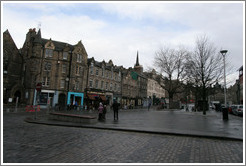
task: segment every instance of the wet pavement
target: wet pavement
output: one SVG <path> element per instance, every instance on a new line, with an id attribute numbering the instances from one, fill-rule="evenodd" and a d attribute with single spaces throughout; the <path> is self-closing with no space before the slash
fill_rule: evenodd
<path id="1" fill-rule="evenodd" d="M 210 111 L 204 117 L 201 112 L 185 112 L 180 110 L 172 111 L 167 110 L 163 111 L 141 109 L 137 110 L 121 110 L 119 113 L 119 121 L 113 121 L 113 111 L 107 112 L 106 121 L 88 125 L 56 121 L 50 121 L 47 117 L 48 113 L 43 110 L 37 113 L 37 120 L 34 119 L 36 113 L 23 111 L 11 112 L 3 112 L 3 162 L 8 164 L 19 163 L 103 163 L 211 163 L 242 163 L 244 154 L 242 138 L 238 139 L 237 137 L 241 136 L 243 118 L 231 115 L 230 114 L 227 122 L 222 120 L 221 113 Z M 96 112 L 87 112 L 71 111 L 72 114 L 84 114 L 97 115 Z M 32 123 L 26 123 L 27 116 Z M 208 136 L 215 134 L 216 129 L 218 131 L 215 136 Z M 200 137 L 190 137 L 193 134 Z M 233 131 L 234 128 L 234 137 L 232 137 Z M 217 139 L 222 137 L 227 139 Z M 209 126 L 210 124 L 215 126 Z"/>
<path id="2" fill-rule="evenodd" d="M 38 119 L 39 120 L 29 119 L 28 122 L 39 123 L 53 125 L 65 126 L 80 127 L 101 129 L 118 130 L 124 131 L 143 132 L 147 133 L 168 134 L 180 135 L 191 136 L 208 137 L 224 139 L 228 139 L 243 140 L 243 117 L 240 117 L 229 114 L 229 120 L 223 120 L 221 112 L 217 112 L 213 110 L 207 111 L 206 115 L 203 115 L 202 112 L 186 112 L 183 110 L 160 110 L 150 109 L 150 112 L 146 109 L 136 109 L 132 110 L 119 110 L 119 120 L 113 120 L 113 111 L 108 111 L 106 115 L 106 120 L 101 122 L 99 121 L 95 124 L 85 124 L 48 120 L 47 116 L 43 116 Z M 92 115 L 97 116 L 97 112 L 75 111 L 74 110 L 69 112 L 67 110 L 66 113 L 77 114 L 88 114 Z"/>

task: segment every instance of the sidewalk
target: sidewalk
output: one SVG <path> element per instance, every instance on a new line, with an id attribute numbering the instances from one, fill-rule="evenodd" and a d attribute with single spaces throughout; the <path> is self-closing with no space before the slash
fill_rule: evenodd
<path id="1" fill-rule="evenodd" d="M 115 121 L 113 118 L 113 111 L 108 111 L 106 115 L 106 120 L 103 122 L 99 122 L 95 124 L 84 124 L 67 122 L 48 120 L 47 116 L 41 116 L 36 120 L 33 118 L 27 118 L 26 120 L 27 122 L 43 124 L 76 127 L 94 128 L 99 129 L 104 129 L 126 131 L 151 133 L 162 134 L 169 134 L 189 136 L 194 136 L 212 138 L 226 139 L 239 140 L 243 140 L 243 117 L 240 117 L 229 114 L 229 120 L 222 120 L 222 112 L 211 111 L 207 111 L 207 115 L 203 115 L 202 112 L 186 112 L 182 110 L 156 110 L 150 109 L 150 112 L 146 109 L 137 109 L 133 110 L 119 110 L 119 120 Z M 96 112 L 73 111 L 70 113 L 77 114 L 88 114 L 97 115 Z"/>

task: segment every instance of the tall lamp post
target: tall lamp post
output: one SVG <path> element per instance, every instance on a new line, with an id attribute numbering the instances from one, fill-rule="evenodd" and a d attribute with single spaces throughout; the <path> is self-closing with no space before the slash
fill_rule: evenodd
<path id="1" fill-rule="evenodd" d="M 224 63 L 224 95 L 225 109 L 227 107 L 226 102 L 227 104 L 226 99 L 226 80 L 225 67 L 225 56 L 227 52 L 227 50 L 221 50 L 220 53 L 222 54 Z"/>

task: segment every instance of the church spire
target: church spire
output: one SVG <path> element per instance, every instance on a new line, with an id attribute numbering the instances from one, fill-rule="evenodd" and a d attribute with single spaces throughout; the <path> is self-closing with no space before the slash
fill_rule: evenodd
<path id="1" fill-rule="evenodd" d="M 137 50 L 137 55 L 136 62 L 135 66 L 140 66 L 139 63 L 138 51 Z"/>
<path id="2" fill-rule="evenodd" d="M 137 50 L 137 54 L 136 63 L 134 67 L 134 70 L 138 73 L 140 74 L 143 73 L 143 68 L 139 63 L 139 55 Z"/>

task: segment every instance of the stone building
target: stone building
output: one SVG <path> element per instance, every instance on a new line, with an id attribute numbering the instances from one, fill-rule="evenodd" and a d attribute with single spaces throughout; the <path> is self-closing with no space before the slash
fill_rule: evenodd
<path id="1" fill-rule="evenodd" d="M 129 108 L 137 106 L 135 101 L 139 93 L 138 90 L 138 76 L 136 72 L 131 68 L 128 69 L 123 69 L 122 74 L 123 78 L 122 79 L 122 99 L 121 103 L 124 108 Z"/>
<path id="2" fill-rule="evenodd" d="M 238 99 L 237 97 L 238 103 L 243 104 L 243 99 L 244 101 L 243 96 L 243 66 L 242 66 L 238 69 L 239 73 L 239 78 L 237 82 L 236 81 L 237 85 L 237 91 Z"/>
<path id="3" fill-rule="evenodd" d="M 147 106 L 148 102 L 147 97 L 147 83 L 148 79 L 147 78 L 144 74 L 143 72 L 143 68 L 139 63 L 139 56 L 137 51 L 136 63 L 133 68 L 124 69 L 123 73 L 122 88 L 122 104 L 125 106 L 132 107 Z"/>
<path id="4" fill-rule="evenodd" d="M 88 71 L 87 76 L 88 74 L 86 89 L 86 104 L 90 107 L 94 107 L 95 109 L 98 105 L 100 101 L 106 104 L 112 105 L 113 99 L 116 99 L 119 103 L 121 100 L 121 82 L 122 76 L 121 71 L 123 67 L 121 66 L 117 66 L 113 64 L 112 60 L 111 60 L 107 63 L 104 61 L 100 62 L 96 61 L 93 57 L 89 59 L 88 60 Z"/>
<path id="5" fill-rule="evenodd" d="M 22 103 L 25 102 L 25 96 L 23 84 L 22 75 L 22 57 L 10 34 L 8 30 L 6 30 L 3 34 L 3 101 L 5 104 L 10 103 L 15 103 L 18 97 L 18 102 Z"/>
<path id="6" fill-rule="evenodd" d="M 26 39 L 23 46 L 22 50 L 22 54 L 24 59 L 24 84 L 28 98 L 27 104 L 34 105 L 38 104 L 42 106 L 47 106 L 48 104 L 54 107 L 57 103 L 58 104 L 63 107 L 67 105 L 78 103 L 79 106 L 83 107 L 84 94 L 84 90 L 86 85 L 87 71 L 87 58 L 88 56 L 84 47 L 81 41 L 74 45 L 49 39 L 45 39 L 41 37 L 41 31 L 36 32 L 36 29 L 30 29 L 26 35 Z M 39 93 L 36 89 L 36 86 L 38 83 L 42 83 L 42 89 Z"/>
<path id="7" fill-rule="evenodd" d="M 147 93 L 147 97 L 152 100 L 153 105 L 154 104 L 157 104 L 161 99 L 165 101 L 165 99 L 167 96 L 166 92 L 164 88 L 161 87 L 165 85 L 164 84 L 162 81 L 160 81 L 161 76 L 157 74 L 155 70 L 154 69 L 150 72 L 146 72 L 145 75 L 147 76 L 148 80 Z M 157 81 L 158 79 L 159 81 L 159 82 Z M 162 85 L 162 86 L 160 85 L 161 83 Z"/>
<path id="8" fill-rule="evenodd" d="M 147 92 L 147 84 L 148 80 L 146 76 L 143 72 L 143 67 L 140 65 L 139 60 L 139 55 L 137 51 L 136 65 L 135 63 L 134 67 L 134 71 L 137 73 L 138 79 L 138 83 L 136 84 L 138 84 L 137 88 L 138 86 L 138 91 L 136 99 L 136 105 L 139 106 L 146 106 L 148 105 Z"/>

